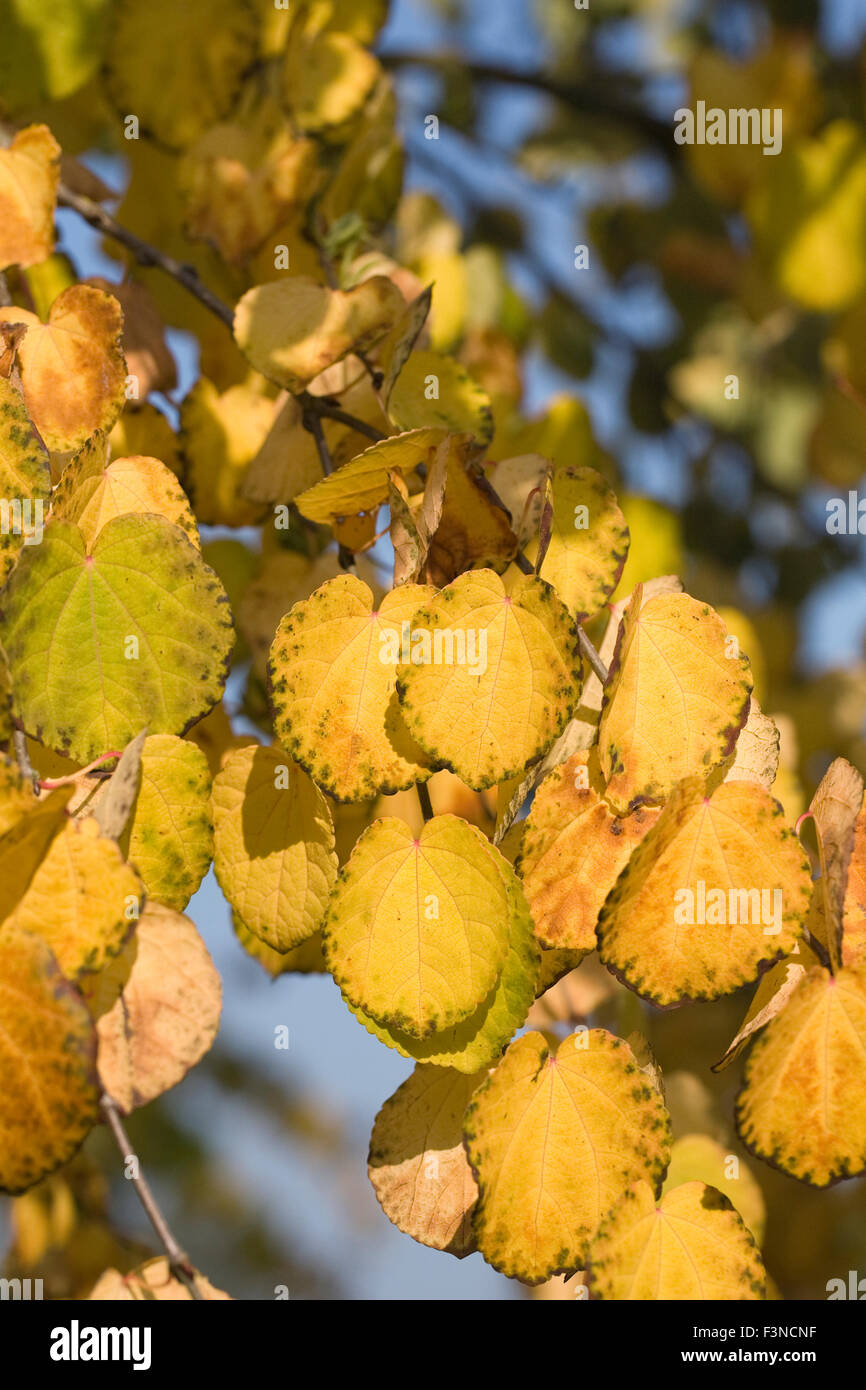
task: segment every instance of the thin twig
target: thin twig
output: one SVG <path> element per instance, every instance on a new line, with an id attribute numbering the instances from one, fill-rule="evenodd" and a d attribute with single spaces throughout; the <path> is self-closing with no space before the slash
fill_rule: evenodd
<path id="1" fill-rule="evenodd" d="M 194 1300 L 202 1301 L 202 1296 L 196 1284 L 195 1271 L 188 1256 L 174 1236 L 141 1170 L 141 1164 L 131 1145 L 116 1102 L 109 1094 L 103 1093 L 100 1104 L 120 1153 L 126 1163 L 134 1158 L 136 1175 L 131 1179 L 138 1197 L 169 1258 L 171 1270 L 189 1290 Z"/>
<path id="2" fill-rule="evenodd" d="M 370 425 L 345 411 L 328 398 L 324 397 L 310 396 L 310 401 L 314 403 L 313 408 L 318 415 L 342 423 L 375 442 L 381 442 L 388 437 L 374 426 Z"/>
<path id="3" fill-rule="evenodd" d="M 23 730 L 15 729 L 13 733 L 13 745 L 20 772 L 24 778 L 30 782 L 34 790 L 38 792 L 39 788 L 39 776 L 31 764 L 27 747 L 27 736 Z"/>
<path id="4" fill-rule="evenodd" d="M 429 789 L 426 783 L 422 782 L 416 782 L 416 789 L 423 816 L 425 822 L 432 820 L 434 815 Z"/>

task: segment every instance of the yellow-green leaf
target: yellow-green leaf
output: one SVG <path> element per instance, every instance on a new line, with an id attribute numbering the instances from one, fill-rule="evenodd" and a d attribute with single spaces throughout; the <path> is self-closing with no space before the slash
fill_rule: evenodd
<path id="1" fill-rule="evenodd" d="M 304 771 L 277 745 L 266 748 L 252 746 L 230 753 L 213 784 L 214 866 L 218 882 L 246 928 L 272 949 L 285 952 L 309 938 L 321 925 L 337 869 L 333 824 L 326 800 Z"/>
<path id="2" fill-rule="evenodd" d="M 76 523 L 84 538 L 88 553 L 92 551 L 96 539 L 108 521 L 119 515 L 156 513 L 163 516 L 181 529 L 196 548 L 200 548 L 197 525 L 186 496 L 173 472 L 156 458 L 133 456 L 114 459 L 104 465 L 95 453 L 86 451 L 67 466 L 52 498 L 52 518 Z"/>
<path id="3" fill-rule="evenodd" d="M 410 652 L 398 669 L 397 691 L 410 733 L 438 764 L 446 766 L 477 791 L 516 774 L 539 758 L 561 733 L 576 706 L 582 673 L 577 637 L 566 609 L 547 584 L 533 577 L 521 577 L 508 594 L 500 577 L 490 570 L 478 570 L 458 577 L 415 614 Z"/>
<path id="4" fill-rule="evenodd" d="M 656 1188 L 661 1182 L 668 1159 L 669 1121 L 658 1090 L 643 1079 L 629 1046 L 603 1029 L 583 1030 L 554 1046 L 539 1033 L 528 1033 L 512 1043 L 493 1075 L 477 1092 L 464 1121 L 465 1143 L 480 1192 L 475 1221 L 478 1246 L 487 1261 L 503 1273 L 535 1285 L 555 1273 L 581 1269 L 600 1222 L 626 1184 L 645 1177 Z"/>

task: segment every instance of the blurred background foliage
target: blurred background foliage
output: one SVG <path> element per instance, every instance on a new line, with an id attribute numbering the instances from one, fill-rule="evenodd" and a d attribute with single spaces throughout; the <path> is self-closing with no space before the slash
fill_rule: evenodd
<path id="1" fill-rule="evenodd" d="M 496 426 L 489 461 L 535 452 L 601 468 L 614 482 L 633 534 L 620 594 L 657 573 L 679 573 L 687 590 L 717 606 L 753 663 L 758 699 L 782 730 L 782 768 L 775 790 L 791 820 L 800 815 L 832 757 L 843 754 L 866 774 L 866 579 L 861 535 L 828 535 L 826 502 L 860 485 L 866 448 L 866 5 L 844 0 L 563 0 L 394 0 L 374 47 L 394 87 L 367 116 L 320 206 L 319 242 L 351 275 L 365 256 L 434 284 L 432 347 L 455 355 L 491 396 Z M 212 879 L 191 905 L 226 981 L 225 1021 L 219 1043 L 179 1090 L 132 1117 L 129 1130 L 199 1269 L 237 1297 L 270 1298 L 281 1284 L 295 1297 L 516 1297 L 522 1292 L 472 1258 L 463 1265 L 397 1237 L 376 1207 L 363 1173 L 367 1134 L 377 1107 L 409 1069 L 358 1031 L 326 976 L 267 979 L 237 945 Z M 255 381 L 216 320 L 156 270 L 132 266 L 167 325 L 178 384 L 156 370 L 152 398 L 118 424 L 115 448 L 159 455 L 182 475 L 202 522 L 207 556 L 226 581 L 241 628 L 228 704 L 197 735 L 216 761 L 234 736 L 268 736 L 262 660 L 276 623 L 309 581 L 299 533 L 255 529 L 262 512 L 239 489 L 270 423 L 273 391 Z M 119 195 L 118 221 L 187 263 L 228 303 L 274 271 L 207 202 L 208 129 L 184 152 L 159 139 L 126 140 L 105 88 L 106 0 L 0 0 L 0 110 L 11 121 L 47 120 L 63 147 Z M 739 1069 L 710 1073 L 744 1015 L 748 995 L 659 1014 L 588 962 L 537 1004 L 532 1022 L 563 1029 L 582 1019 L 648 1035 L 663 1069 L 677 1136 L 705 1136 L 686 1165 L 737 1155 L 753 1221 L 766 1225 L 765 1261 L 782 1298 L 824 1298 L 827 1279 L 866 1269 L 866 1182 L 815 1192 L 743 1156 L 729 1126 Z M 82 1297 L 106 1265 L 129 1269 L 151 1248 L 104 1134 L 94 1135 L 74 1163 L 5 1209 L 6 1273 L 40 1273 L 49 1297 Z M 673 139 L 674 110 L 702 99 L 711 106 L 782 108 L 783 152 L 773 158 L 754 146 L 678 146 Z M 119 252 L 63 213 L 61 253 L 27 277 L 32 302 L 47 305 L 72 274 L 120 278 Z M 308 227 L 289 221 L 268 238 L 290 244 L 296 272 L 319 273 Z M 490 828 L 490 801 L 443 783 L 440 800 Z M 257 0 L 264 52 L 278 52 L 285 15 L 269 0 Z M 289 1017 L 300 1044 L 287 1066 L 273 1060 L 272 1021 Z M 374 808 L 341 808 L 346 845 Z M 370 579 L 389 582 L 380 548 L 367 557 Z M 574 1296 L 556 1280 L 532 1296 Z M 368 18 L 380 5 L 357 6 L 361 38 Z M 126 57 L 148 73 L 149 51 Z"/>

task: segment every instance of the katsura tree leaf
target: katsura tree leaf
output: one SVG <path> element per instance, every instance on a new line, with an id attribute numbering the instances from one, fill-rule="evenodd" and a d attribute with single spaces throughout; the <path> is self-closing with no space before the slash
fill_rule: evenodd
<path id="1" fill-rule="evenodd" d="M 728 993 L 755 979 L 762 968 L 792 952 L 806 920 L 811 889 L 810 869 L 798 837 L 785 821 L 781 806 L 755 782 L 722 783 L 709 797 L 701 778 L 688 778 L 677 787 L 653 827 L 637 847 L 601 910 L 598 925 L 599 949 L 602 961 L 637 993 L 663 1007 L 688 999 L 712 999 Z"/>
<path id="2" fill-rule="evenodd" d="M 376 508 L 388 498 L 390 473 L 397 470 L 405 479 L 419 466 L 427 466 L 446 436 L 444 431 L 437 429 L 422 429 L 387 439 L 374 445 L 298 496 L 296 502 L 301 515 L 310 520 L 322 523 L 332 523 L 336 518 L 355 515 Z"/>
<path id="3" fill-rule="evenodd" d="M 182 911 L 202 882 L 213 858 L 213 829 L 210 806 L 211 776 L 206 754 L 193 743 L 173 735 L 151 735 L 145 741 L 142 752 L 139 785 L 128 824 L 120 839 L 121 849 L 140 875 L 149 900 Z"/>
<path id="4" fill-rule="evenodd" d="M 576 621 L 581 624 L 601 611 L 617 586 L 628 554 L 629 531 L 614 494 L 600 473 L 588 467 L 563 467 L 554 471 L 552 477 L 552 527 L 548 549 L 540 570 L 541 577 L 552 584 Z M 535 561 L 538 543 L 527 547 L 528 558 Z"/>
<path id="5" fill-rule="evenodd" d="M 737 1130 L 749 1150 L 790 1175 L 819 1188 L 866 1170 L 866 1112 L 862 1084 L 862 1058 L 866 1045 L 866 982 L 861 973 L 842 969 L 835 976 L 816 965 L 803 978 L 785 1006 L 756 1041 L 745 1068 L 744 1084 L 736 1103 Z"/>
<path id="6" fill-rule="evenodd" d="M 472 1213 L 478 1191 L 463 1145 L 463 1118 L 468 1104 L 481 1081 L 486 1078 L 486 1070 L 468 1076 L 448 1068 L 418 1064 L 411 1075 L 383 1105 L 374 1122 L 368 1158 L 368 1174 L 382 1209 L 396 1227 L 424 1245 L 463 1257 L 475 1251 Z"/>
<path id="7" fill-rule="evenodd" d="M 5 654 L 0 646 L 0 744 L 11 744 L 14 732 L 14 727 L 12 711 L 12 697 L 11 684 Z M 2 576 L 0 576 L 0 585 L 2 585 Z"/>
<path id="8" fill-rule="evenodd" d="M 116 843 L 103 835 L 93 816 L 77 820 L 68 820 L 52 842 L 12 914 L 0 924 L 0 940 L 20 927 L 45 939 L 62 972 L 73 981 L 82 973 L 99 971 L 111 957 L 118 955 L 135 924 L 143 901 L 142 885 L 136 873 L 125 861 Z"/>
<path id="9" fill-rule="evenodd" d="M 466 463 L 467 446 L 465 442 L 461 447 L 449 447 L 446 466 L 445 490 L 439 518 L 430 540 L 426 571 L 429 581 L 441 586 L 449 583 L 466 569 L 489 568 L 502 573 L 517 550 L 517 538 L 502 507 L 492 501 L 484 478 L 471 472 Z M 428 472 L 428 486 L 433 474 L 432 465 Z M 457 437 L 468 441 L 469 436 Z"/>
<path id="10" fill-rule="evenodd" d="M 62 973 L 45 940 L 19 931 L 0 937 L 0 1071 L 4 1082 L 0 1092 L 0 1190 L 12 1193 L 24 1191 L 72 1157 L 99 1117 L 99 1088 L 96 1070 L 96 1035 L 89 1012 L 79 994 Z"/>
<path id="11" fill-rule="evenodd" d="M 699 772 L 706 776 L 732 752 L 748 713 L 751 681 L 747 658 L 728 648 L 726 628 L 711 608 L 686 594 L 661 595 L 642 606 L 641 586 L 637 587 L 622 622 L 606 686 L 599 730 L 600 761 L 610 803 L 617 814 L 624 814 L 642 802 L 661 802 L 680 779 Z"/>
<path id="12" fill-rule="evenodd" d="M 23 896 L 55 837 L 59 834 L 67 822 L 66 806 L 73 794 L 72 786 L 65 786 L 37 799 L 35 805 L 24 816 L 16 818 L 0 838 L 0 925 L 10 916 Z"/>
<path id="13" fill-rule="evenodd" d="M 93 814 L 103 834 L 114 840 L 119 841 L 126 827 L 136 799 L 140 782 L 142 750 L 146 741 L 147 731 L 143 729 L 124 749 L 111 775 L 97 791 L 96 796 L 85 796 L 85 800 L 76 807 L 77 812 L 83 807 Z"/>
<path id="14" fill-rule="evenodd" d="M 31 125 L 17 132 L 10 145 L 0 151 L 0 270 L 12 265 L 24 268 L 38 264 L 52 254 L 54 247 L 54 216 L 59 178 L 60 147 L 46 125 Z"/>
<path id="15" fill-rule="evenodd" d="M 487 1261 L 503 1273 L 534 1285 L 557 1273 L 581 1269 L 600 1222 L 626 1184 L 644 1177 L 657 1189 L 668 1162 L 669 1122 L 659 1091 L 643 1079 L 629 1046 L 603 1029 L 582 1030 L 553 1047 L 540 1033 L 529 1033 L 513 1042 L 489 1080 L 480 1087 L 465 1116 L 464 1133 L 468 1156 L 480 1190 L 474 1223 L 478 1246 Z"/>
<path id="16" fill-rule="evenodd" d="M 98 536 L 106 524 L 116 516 L 128 514 L 159 514 L 179 527 L 196 548 L 200 549 L 198 529 L 186 495 L 172 471 L 156 458 L 137 456 L 114 459 L 104 464 L 96 454 L 86 450 L 66 467 L 52 498 L 52 518 L 77 524 L 90 554 Z"/>
<path id="17" fill-rule="evenodd" d="M 501 859 L 495 861 L 503 874 L 509 894 L 511 915 L 508 950 L 499 978 L 488 996 L 468 1019 L 422 1040 L 398 1029 L 382 1026 L 357 1007 L 349 1005 L 361 1024 L 382 1042 L 405 1057 L 470 1074 L 495 1062 L 515 1033 L 524 1023 L 537 992 L 540 953 L 533 934 L 532 921 L 518 881 L 511 870 L 505 871 Z"/>
<path id="18" fill-rule="evenodd" d="M 577 703 L 582 671 L 577 636 L 566 609 L 548 585 L 533 577 L 522 577 L 508 594 L 499 576 L 489 569 L 461 575 L 414 615 L 411 654 L 398 670 L 397 692 L 410 733 L 436 762 L 447 767 L 477 791 L 518 773 L 542 755 L 562 731 Z"/>
<path id="19" fill-rule="evenodd" d="M 283 391 L 275 403 L 271 403 L 274 412 L 266 435 L 247 467 L 241 485 L 241 496 L 253 503 L 280 503 L 286 505 L 322 479 L 322 466 L 314 436 L 303 428 L 303 409 L 297 398 Z M 333 433 L 328 427 L 331 422 L 322 421 L 326 442 Z"/>
<path id="20" fill-rule="evenodd" d="M 34 313 L 14 307 L 0 308 L 0 322 L 26 326 L 16 351 L 27 412 L 49 451 L 62 454 L 79 449 L 96 431 L 109 431 L 123 408 L 126 367 L 121 344 L 122 312 L 116 298 L 90 286 L 74 285 L 60 293 L 51 306 L 47 323 L 42 323 Z"/>
<path id="21" fill-rule="evenodd" d="M 244 355 L 262 375 L 297 394 L 323 370 L 353 351 L 364 351 L 388 330 L 406 304 L 397 286 L 384 276 L 374 276 L 348 291 L 333 290 L 301 275 L 257 286 L 245 293 L 236 306 L 234 325 L 235 338 Z"/>
<path id="22" fill-rule="evenodd" d="M 670 1190 L 658 1201 L 648 1182 L 634 1183 L 625 1191 L 603 1223 L 590 1248 L 588 1269 L 591 1297 L 623 1301 L 664 1301 L 687 1300 L 720 1301 L 763 1300 L 766 1276 L 757 1246 L 744 1222 L 725 1195 L 701 1181 L 692 1181 Z"/>
<path id="23" fill-rule="evenodd" d="M 525 832 L 517 865 L 533 918 L 536 935 L 543 947 L 585 954 L 596 946 L 595 928 L 600 910 L 635 848 L 658 819 L 658 812 L 641 807 L 628 816 L 615 817 L 604 800 L 598 774 L 586 751 L 579 751 L 555 769 L 539 786 L 525 824 Z"/>
<path id="24" fill-rule="evenodd" d="M 9 663 L 18 715 L 32 735 L 83 763 L 125 744 L 144 726 L 154 733 L 181 733 L 212 708 L 221 695 L 235 635 L 227 600 L 219 580 L 181 530 L 161 516 L 124 515 L 105 524 L 88 556 L 79 527 L 62 521 L 48 525 L 41 546 L 24 552 L 4 593 L 0 615 L 0 635 Z"/>
<path id="25" fill-rule="evenodd" d="M 0 499 L 9 516 L 0 516 L 0 586 L 4 584 L 24 544 L 33 546 L 41 539 L 43 514 L 47 512 L 51 484 L 49 461 L 35 434 L 21 395 L 12 383 L 0 375 Z"/>
<path id="26" fill-rule="evenodd" d="M 327 965 L 348 1002 L 371 1016 L 374 1021 L 423 1040 L 470 1017 L 494 987 L 506 961 L 511 920 L 511 904 L 506 882 L 489 843 L 474 826 L 450 814 L 427 821 L 417 840 L 404 822 L 389 817 L 375 822 L 361 836 L 334 889 L 324 925 L 324 946 Z"/>
<path id="27" fill-rule="evenodd" d="M 864 798 L 864 781 L 859 772 L 845 759 L 837 758 L 830 766 L 816 791 L 809 808 L 815 824 L 821 865 L 821 876 L 815 891 L 831 961 L 835 967 L 841 963 L 843 918 L 848 886 L 849 873 L 855 842 L 855 833 Z"/>
<path id="28" fill-rule="evenodd" d="M 172 1273 L 168 1258 L 159 1255 L 126 1274 L 121 1274 L 117 1269 L 109 1268 L 100 1277 L 89 1295 L 89 1301 L 193 1301 L 194 1297 L 187 1284 Z M 231 1300 L 231 1295 L 217 1289 L 198 1271 L 194 1271 L 193 1276 L 199 1299 L 206 1301 Z"/>
<path id="29" fill-rule="evenodd" d="M 213 782 L 214 866 L 218 882 L 246 928 L 272 949 L 285 952 L 309 938 L 321 925 L 337 870 L 333 825 L 326 799 L 307 775 L 278 745 L 265 748 L 250 746 L 231 753 Z"/>
<path id="30" fill-rule="evenodd" d="M 126 1114 L 178 1084 L 209 1049 L 218 1029 L 221 1006 L 221 981 L 205 945 L 190 919 L 161 904 L 149 903 L 126 950 L 87 986 L 87 1000 L 97 1022 L 99 1075 L 103 1086 Z"/>
<path id="31" fill-rule="evenodd" d="M 747 1165 L 715 1139 L 705 1133 L 692 1133 L 678 1139 L 672 1144 L 669 1168 L 662 1190 L 663 1196 L 685 1183 L 700 1181 L 717 1190 L 727 1197 L 746 1225 L 758 1247 L 762 1245 L 766 1221 L 766 1206 L 760 1185 Z"/>
<path id="32" fill-rule="evenodd" d="M 254 6 L 246 0 L 188 0 L 181 6 L 170 0 L 155 0 L 146 12 L 135 0 L 121 0 L 113 6 L 105 60 L 105 76 L 108 93 L 122 119 L 132 112 L 138 117 L 142 130 L 170 148 L 184 148 L 228 112 L 236 102 L 243 77 L 256 57 L 259 20 Z"/>
<path id="33" fill-rule="evenodd" d="M 37 806 L 37 798 L 31 781 L 24 777 L 15 759 L 5 754 L 0 754 L 0 842 L 6 833 Z"/>
<path id="34" fill-rule="evenodd" d="M 402 431 L 440 427 L 452 432 L 466 433 L 482 444 L 488 444 L 493 435 L 494 425 L 490 399 L 486 392 L 456 360 L 440 353 L 416 349 L 411 353 L 400 371 L 387 400 L 388 414 L 396 428 Z"/>
<path id="35" fill-rule="evenodd" d="M 12 112 L 28 109 L 39 99 L 56 101 L 74 94 L 98 68 L 101 48 L 101 28 L 109 0 L 56 0 L 48 11 L 40 0 L 14 0 L 14 4 L 5 4 L 3 12 L 3 44 L 0 50 L 0 86 L 3 92 L 4 108 Z"/>
<path id="36" fill-rule="evenodd" d="M 377 609 L 370 588 L 355 576 L 340 575 L 320 586 L 308 599 L 296 604 L 280 623 L 271 648 L 268 670 L 277 738 L 323 789 L 340 801 L 357 801 L 406 787 L 429 776 L 428 758 L 407 730 L 395 695 L 398 664 L 413 617 L 432 591 L 426 587 L 408 583 L 384 597 Z"/>

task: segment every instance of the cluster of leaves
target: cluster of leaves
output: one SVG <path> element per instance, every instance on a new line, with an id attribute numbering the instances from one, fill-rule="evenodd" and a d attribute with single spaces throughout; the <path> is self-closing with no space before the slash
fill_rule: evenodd
<path id="1" fill-rule="evenodd" d="M 791 817 L 793 768 L 780 763 L 779 728 L 757 703 L 746 621 L 682 591 L 677 540 L 662 529 L 662 510 L 627 495 L 577 403 L 563 398 L 536 421 L 520 413 L 524 315 L 496 253 L 462 254 L 459 229 L 429 197 L 401 196 L 402 157 L 390 84 L 369 47 L 386 15 L 384 2 L 296 4 L 113 5 L 100 73 L 80 55 L 99 49 L 78 4 L 65 34 L 22 19 L 55 113 L 49 130 L 10 79 L 1 96 L 15 127 L 0 154 L 0 267 L 12 301 L 0 310 L 0 496 L 8 514 L 0 542 L 0 1189 L 20 1194 L 69 1161 L 99 1117 L 102 1094 L 127 1113 L 173 1087 L 210 1047 L 219 1022 L 220 984 L 203 942 L 183 911 L 212 863 L 242 946 L 272 974 L 328 970 L 362 1027 L 417 1065 L 375 1120 L 369 1174 L 387 1217 L 422 1243 L 462 1256 L 476 1249 L 496 1268 L 531 1285 L 579 1270 L 593 1298 L 763 1298 L 759 1222 L 725 1181 L 719 1153 L 673 1145 L 662 1078 L 640 1036 L 584 1027 L 559 1041 L 550 1029 L 522 1031 L 536 1000 L 592 953 L 636 996 L 662 1008 L 757 986 L 747 1017 L 720 1067 L 753 1042 L 737 1107 L 738 1132 L 752 1153 L 817 1187 L 866 1171 L 866 1111 L 855 1098 L 866 1031 L 866 818 L 860 774 L 839 758 L 810 803 L 822 876 L 816 881 Z M 53 239 L 58 198 L 111 232 L 105 186 L 59 148 L 95 92 L 116 132 L 135 119 L 120 225 L 161 252 L 123 283 L 81 281 Z M 782 895 L 779 922 L 682 924 L 676 899 L 702 884 L 735 896 Z M 163 320 L 196 332 L 203 373 L 180 405 L 178 434 L 150 397 L 175 386 Z M 100 1279 L 93 1297 L 187 1296 L 163 1264 Z M 231 662 L 247 671 L 242 704 L 262 738 L 235 734 L 222 700 Z M 198 526 L 262 527 L 259 553 L 234 538 L 201 542 Z M 486 290 L 470 315 L 465 285 L 483 269 Z M 201 64 L 178 64 L 205 24 Z"/>

